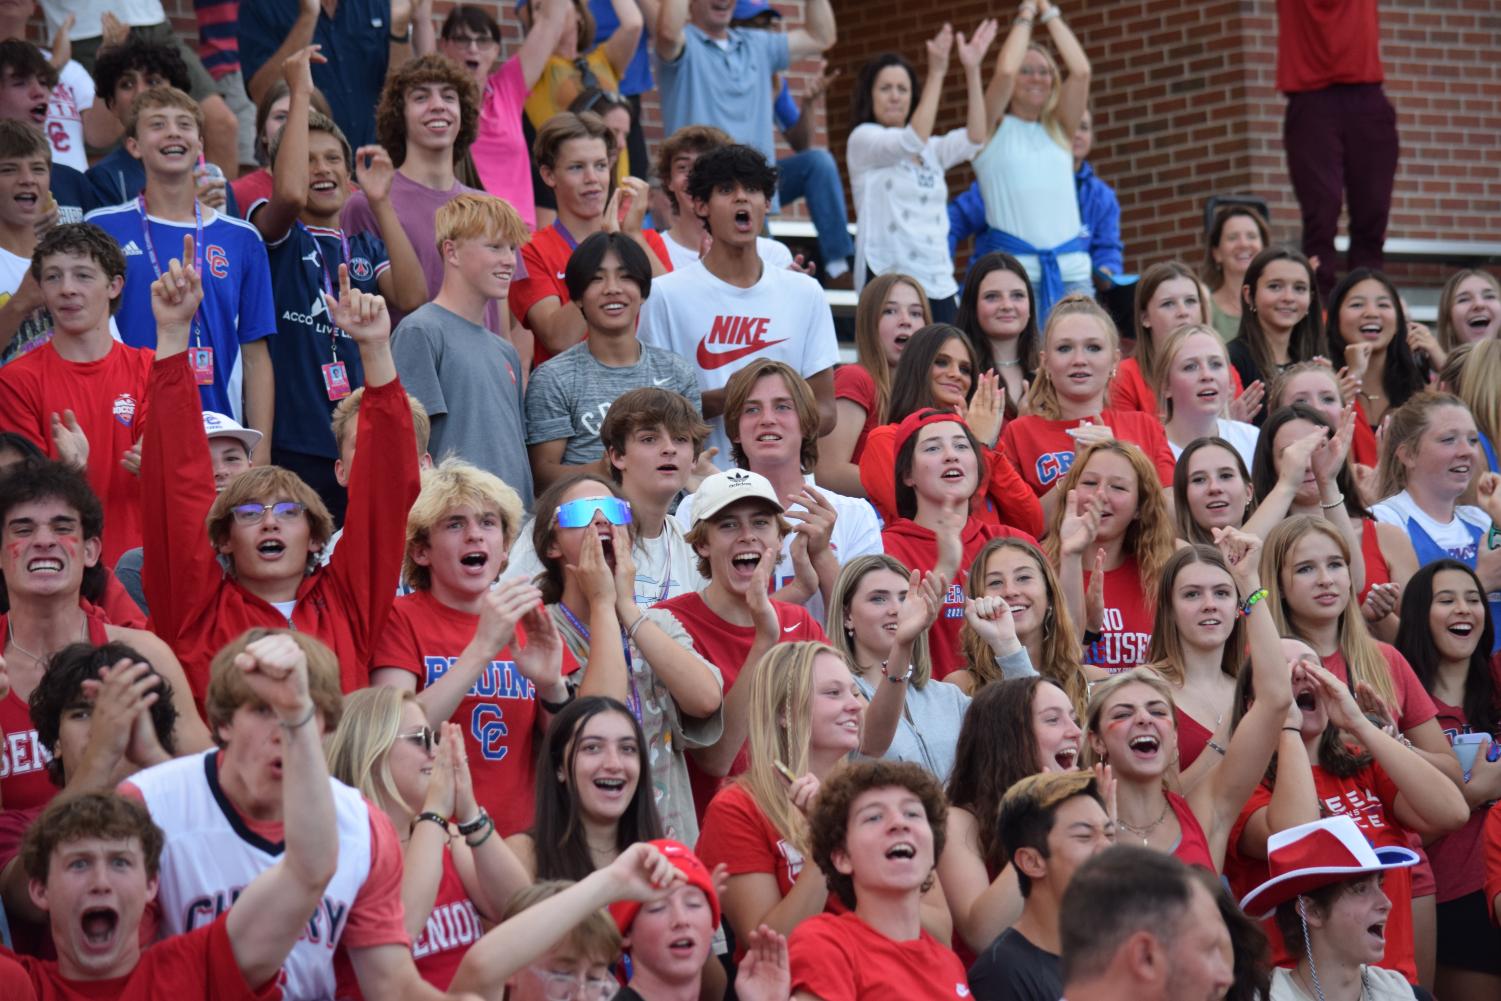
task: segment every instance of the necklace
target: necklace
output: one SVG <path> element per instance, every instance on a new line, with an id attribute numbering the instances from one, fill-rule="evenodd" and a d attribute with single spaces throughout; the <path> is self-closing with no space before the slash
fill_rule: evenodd
<path id="1" fill-rule="evenodd" d="M 1309 989 L 1307 993 L 1319 1001 L 1326 1001 L 1319 978 L 1310 958 L 1309 977 L 1302 977 L 1299 970 L 1295 968 L 1290 972 L 1295 981 L 1301 981 L 1300 988 L 1306 985 Z M 1361 972 L 1361 989 L 1357 1000 L 1366 998 L 1369 989 L 1368 978 L 1368 969 L 1362 965 Z M 1305 922 L 1305 940 L 1307 935 Z"/>
<path id="2" fill-rule="evenodd" d="M 1021 359 L 1014 359 L 1012 360 L 999 360 L 993 363 L 998 367 L 1015 367 L 1021 364 Z"/>
<path id="3" fill-rule="evenodd" d="M 47 651 L 40 655 L 28 649 L 16 640 L 12 621 L 7 620 L 7 643 L 14 648 L 32 659 L 35 664 L 40 665 L 56 651 Z M 85 626 L 85 638 L 87 638 L 87 631 Z"/>
<path id="4" fill-rule="evenodd" d="M 1143 845 L 1149 845 L 1149 836 L 1165 821 L 1171 806 L 1171 802 L 1164 798 L 1164 807 L 1158 818 L 1149 825 L 1142 827 L 1133 826 L 1118 816 L 1116 822 L 1118 826 L 1142 838 Z"/>

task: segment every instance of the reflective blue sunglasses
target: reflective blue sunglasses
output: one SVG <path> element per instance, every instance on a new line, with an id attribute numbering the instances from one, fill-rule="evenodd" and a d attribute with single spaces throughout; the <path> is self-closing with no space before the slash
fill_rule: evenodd
<path id="1" fill-rule="evenodd" d="M 557 509 L 555 518 L 558 527 L 566 529 L 583 528 L 593 522 L 596 512 L 601 513 L 611 525 L 628 525 L 632 523 L 631 507 L 627 501 L 611 496 L 579 499 L 562 504 Z"/>

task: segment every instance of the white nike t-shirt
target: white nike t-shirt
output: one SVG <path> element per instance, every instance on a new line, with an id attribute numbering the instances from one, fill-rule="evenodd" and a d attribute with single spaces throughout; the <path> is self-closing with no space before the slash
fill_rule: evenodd
<path id="1" fill-rule="evenodd" d="M 752 358 L 782 360 L 806 378 L 833 367 L 839 357 L 832 316 L 821 287 L 812 277 L 765 265 L 760 281 L 749 288 L 740 288 L 718 279 L 700 262 L 653 280 L 651 294 L 641 310 L 638 335 L 641 342 L 679 353 L 697 369 L 701 392 L 723 389 L 732 375 Z M 712 419 L 708 445 L 720 448 L 715 463 L 722 469 L 731 467 L 730 448 L 721 417 Z"/>
<path id="2" fill-rule="evenodd" d="M 792 264 L 794 259 L 791 251 L 784 243 L 765 237 L 757 237 L 757 253 L 767 265 L 772 267 L 785 268 Z M 673 270 L 677 271 L 700 261 L 697 247 L 687 247 L 677 242 L 668 230 L 658 232 L 668 250 Z"/>

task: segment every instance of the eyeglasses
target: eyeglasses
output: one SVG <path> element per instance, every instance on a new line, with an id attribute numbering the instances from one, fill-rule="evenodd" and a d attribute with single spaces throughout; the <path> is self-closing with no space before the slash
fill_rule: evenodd
<path id="1" fill-rule="evenodd" d="M 628 501 L 612 496 L 585 498 L 567 502 L 558 507 L 555 515 L 557 527 L 568 529 L 587 527 L 593 520 L 596 512 L 601 513 L 611 525 L 628 525 L 632 523 L 631 507 Z"/>
<path id="2" fill-rule="evenodd" d="M 599 89 L 591 89 L 579 110 L 582 111 L 601 113 L 606 112 L 618 106 L 624 106 L 624 102 L 618 93 Z M 604 105 L 603 112 L 599 108 Z"/>
<path id="3" fill-rule="evenodd" d="M 278 522 L 291 522 L 303 515 L 306 510 L 306 504 L 294 501 L 281 501 L 268 504 L 248 503 L 235 506 L 231 510 L 236 521 L 241 524 L 252 524 L 262 521 L 266 512 L 271 512 Z"/>
<path id="4" fill-rule="evenodd" d="M 399 739 L 406 740 L 419 747 L 426 753 L 430 753 L 439 742 L 440 737 L 439 733 L 429 726 L 425 725 L 418 729 L 397 735 Z"/>
<path id="5" fill-rule="evenodd" d="M 462 49 L 474 48 L 481 50 L 499 46 L 499 40 L 489 36 L 461 35 L 454 35 L 443 39 L 455 47 Z"/>
<path id="6" fill-rule="evenodd" d="M 556 972 L 530 967 L 530 971 L 542 982 L 546 1001 L 609 1001 L 619 990 L 619 985 L 614 979 L 591 977 L 584 973 L 577 974 Z"/>

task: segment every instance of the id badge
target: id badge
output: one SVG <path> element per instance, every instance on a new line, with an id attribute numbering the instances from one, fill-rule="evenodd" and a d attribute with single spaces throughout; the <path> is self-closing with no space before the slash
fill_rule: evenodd
<path id="1" fill-rule="evenodd" d="M 214 384 L 214 351 L 212 347 L 189 347 L 187 352 L 196 384 L 201 386 Z"/>
<path id="2" fill-rule="evenodd" d="M 332 401 L 342 400 L 350 395 L 351 391 L 345 363 L 336 361 L 321 366 L 328 397 Z"/>

